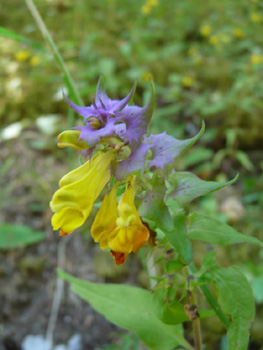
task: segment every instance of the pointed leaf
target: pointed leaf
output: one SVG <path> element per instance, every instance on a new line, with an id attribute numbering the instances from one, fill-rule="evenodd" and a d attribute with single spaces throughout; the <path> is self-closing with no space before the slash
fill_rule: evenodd
<path id="1" fill-rule="evenodd" d="M 168 191 L 166 195 L 166 199 L 172 198 L 177 201 L 182 205 L 192 201 L 193 199 L 218 190 L 226 186 L 234 183 L 237 179 L 238 175 L 232 180 L 228 182 L 224 183 L 215 182 L 211 181 L 205 181 L 200 179 L 195 175 L 189 172 L 177 172 L 172 174 L 169 180 L 171 187 Z"/>
<path id="2" fill-rule="evenodd" d="M 153 311 L 152 302 L 152 294 L 148 291 L 131 286 L 115 284 L 101 284 L 84 281 L 73 277 L 61 271 L 58 271 L 59 276 L 63 279 L 71 283 L 71 289 L 82 298 L 91 304 L 94 309 L 104 315 L 110 321 L 123 328 L 135 331 L 144 343 L 152 349 L 159 350 L 171 350 L 177 346 L 181 345 L 188 349 L 192 349 L 183 336 L 183 331 L 181 325 L 166 325 L 160 321 Z"/>
<path id="3" fill-rule="evenodd" d="M 197 240 L 213 243 L 213 244 L 228 245 L 239 243 L 248 243 L 255 244 L 259 246 L 263 247 L 263 243 L 256 238 L 240 233 L 230 226 L 210 217 L 202 214 L 197 213 L 189 214 L 189 224 L 187 232 L 188 232 L 188 236 L 192 239 Z"/>
<path id="4" fill-rule="evenodd" d="M 225 313 L 231 316 L 231 322 L 227 332 L 228 344 L 228 350 L 247 350 L 249 339 L 249 329 L 254 318 L 255 314 L 255 308 L 252 290 L 246 278 L 238 267 L 231 267 L 226 269 L 223 268 L 219 270 L 214 274 L 216 283 L 219 293 L 219 303 Z"/>

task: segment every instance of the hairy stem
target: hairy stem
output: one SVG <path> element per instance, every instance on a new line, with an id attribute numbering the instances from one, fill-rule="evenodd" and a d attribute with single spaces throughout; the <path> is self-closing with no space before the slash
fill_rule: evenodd
<path id="1" fill-rule="evenodd" d="M 195 346 L 195 350 L 201 350 L 202 348 L 201 331 L 200 321 L 199 318 L 193 321 L 194 334 Z"/>
<path id="2" fill-rule="evenodd" d="M 199 314 L 197 314 L 197 317 L 193 317 L 192 319 L 193 325 L 194 336 L 195 350 L 202 350 L 202 345 L 201 328 Z M 188 290 L 189 304 L 191 300 L 191 305 L 196 305 L 196 299 L 194 291 L 192 291 Z M 185 267 L 184 269 L 187 279 L 190 276 L 189 271 L 187 267 Z M 188 284 L 190 280 L 191 279 L 188 279 Z M 190 297 L 191 295 L 191 299 L 190 301 Z"/>
<path id="3" fill-rule="evenodd" d="M 228 319 L 223 312 L 221 308 L 213 294 L 207 285 L 202 285 L 204 286 L 200 286 L 200 288 L 204 295 L 208 303 L 213 309 L 225 327 L 227 330 L 230 324 L 230 323 Z M 198 271 L 195 265 L 192 263 L 193 264 L 189 265 L 189 272 L 193 274 Z"/>

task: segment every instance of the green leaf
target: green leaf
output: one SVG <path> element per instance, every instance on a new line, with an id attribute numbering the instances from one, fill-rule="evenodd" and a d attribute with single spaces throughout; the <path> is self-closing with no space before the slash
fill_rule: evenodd
<path id="1" fill-rule="evenodd" d="M 178 210 L 174 218 L 174 222 L 175 228 L 172 232 L 167 231 L 163 231 L 168 240 L 175 248 L 180 257 L 182 258 L 185 263 L 187 263 L 191 262 L 193 258 L 192 253 L 191 241 L 190 240 L 187 234 L 185 222 L 185 215 L 183 210 Z"/>
<path id="2" fill-rule="evenodd" d="M 0 36 L 2 36 L 10 38 L 18 41 L 21 42 L 25 43 L 32 47 L 36 49 L 43 50 L 44 52 L 45 48 L 43 46 L 36 42 L 31 40 L 28 38 L 17 34 L 5 28 L 0 26 Z"/>
<path id="3" fill-rule="evenodd" d="M 176 172 L 172 174 L 169 180 L 171 187 L 168 191 L 165 198 L 166 199 L 172 198 L 177 201 L 182 205 L 184 205 L 189 202 L 196 198 L 220 189 L 226 186 L 234 183 L 237 179 L 238 175 L 232 180 L 228 182 L 224 183 L 215 182 L 211 181 L 206 181 L 202 180 L 195 175 L 189 172 Z"/>
<path id="4" fill-rule="evenodd" d="M 167 301 L 167 288 L 159 288 L 154 294 L 154 307 L 156 314 L 160 320 L 166 324 L 174 325 L 189 321 L 189 319 L 185 312 L 184 308 L 184 304 L 180 303 L 175 300 Z M 215 315 L 215 312 L 212 310 L 199 310 L 200 319 L 211 317 Z"/>
<path id="5" fill-rule="evenodd" d="M 252 171 L 254 169 L 254 165 L 253 164 L 250 160 L 248 156 L 245 152 L 238 150 L 236 152 L 236 157 L 243 167 L 250 171 Z"/>
<path id="6" fill-rule="evenodd" d="M 163 180 L 158 177 L 156 172 L 151 181 L 152 189 L 147 191 L 144 197 L 139 205 L 139 215 L 142 217 L 152 221 L 162 230 L 169 231 L 173 229 L 174 225 L 168 208 L 164 202 L 163 198 L 166 190 L 165 184 L 164 184 Z"/>
<path id="7" fill-rule="evenodd" d="M 160 321 L 154 312 L 152 307 L 153 299 L 151 292 L 131 286 L 115 284 L 99 284 L 81 280 L 73 277 L 61 271 L 57 271 L 61 278 L 70 282 L 72 291 L 91 304 L 94 309 L 104 315 L 110 321 L 119 326 L 136 332 L 143 342 L 152 349 L 159 350 L 170 350 L 180 345 L 188 349 L 192 348 L 183 336 L 183 330 L 181 325 L 166 325 Z"/>
<path id="8" fill-rule="evenodd" d="M 210 149 L 199 146 L 198 148 L 198 146 L 189 151 L 189 153 L 185 155 L 184 156 L 182 161 L 184 165 L 184 168 L 187 168 L 191 166 L 200 164 L 202 162 L 211 158 L 213 154 L 213 151 Z"/>
<path id="9" fill-rule="evenodd" d="M 200 240 L 205 242 L 209 242 L 215 244 L 225 245 L 229 245 L 239 243 L 249 243 L 258 245 L 263 247 L 263 243 L 256 238 L 240 233 L 233 228 L 217 220 L 202 214 L 197 213 L 193 213 L 189 215 L 188 236 L 192 239 L 196 240 Z"/>
<path id="10" fill-rule="evenodd" d="M 176 271 L 180 271 L 185 265 L 181 262 L 178 260 L 172 260 L 165 263 L 165 269 L 168 274 L 171 274 L 175 272 Z"/>
<path id="11" fill-rule="evenodd" d="M 253 294 L 250 286 L 246 278 L 238 267 L 231 267 L 226 269 L 223 268 L 214 273 L 214 275 L 219 294 L 219 303 L 225 313 L 231 316 L 231 322 L 227 332 L 228 344 L 228 350 L 247 350 L 249 339 L 249 329 L 254 318 L 255 314 L 255 308 Z"/>
<path id="12" fill-rule="evenodd" d="M 43 240 L 45 236 L 45 234 L 41 232 L 35 231 L 28 226 L 22 225 L 17 225 L 9 223 L 0 223 L 0 249 L 12 249 L 26 246 L 34 244 L 39 242 Z"/>
<path id="13" fill-rule="evenodd" d="M 228 319 L 223 312 L 214 295 L 210 289 L 207 285 L 200 285 L 200 289 L 201 289 L 209 305 L 212 307 L 216 314 L 218 316 L 225 328 L 228 328 L 230 323 Z M 195 266 L 193 262 L 189 266 L 189 271 L 193 274 L 197 275 L 198 274 L 198 270 Z"/>

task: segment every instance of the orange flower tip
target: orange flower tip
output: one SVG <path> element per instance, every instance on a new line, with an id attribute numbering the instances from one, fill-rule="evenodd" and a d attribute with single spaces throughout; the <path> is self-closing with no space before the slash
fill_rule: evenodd
<path id="1" fill-rule="evenodd" d="M 128 254 L 123 253 L 119 252 L 116 252 L 112 250 L 110 252 L 112 256 L 113 256 L 115 260 L 115 264 L 118 266 L 121 265 L 125 262 L 128 255 Z"/>
<path id="2" fill-rule="evenodd" d="M 64 231 L 61 229 L 60 230 L 60 236 L 63 237 L 69 235 L 71 232 L 68 233 Z"/>

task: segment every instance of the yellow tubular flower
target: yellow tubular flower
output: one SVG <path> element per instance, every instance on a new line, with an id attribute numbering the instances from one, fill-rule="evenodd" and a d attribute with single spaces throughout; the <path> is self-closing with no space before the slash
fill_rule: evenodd
<path id="1" fill-rule="evenodd" d="M 133 252 L 136 253 L 148 241 L 150 234 L 148 229 L 142 222 L 134 204 L 135 186 L 135 176 L 129 175 L 126 182 L 126 189 L 117 206 L 116 194 L 117 192 L 117 185 L 114 186 L 110 193 L 107 194 L 104 199 L 97 215 L 91 229 L 91 235 L 96 242 L 99 242 L 102 249 L 110 249 L 115 261 L 116 265 L 120 265 L 124 263 L 129 253 Z"/>
<path id="2" fill-rule="evenodd" d="M 110 179 L 110 171 L 108 168 L 114 156 L 113 150 L 111 150 L 105 153 L 99 152 L 89 161 L 88 161 L 81 166 L 65 175 L 60 181 L 60 189 L 56 191 L 50 203 L 50 206 L 53 212 L 55 212 L 52 218 L 52 225 L 54 230 L 60 229 L 60 235 L 63 236 L 69 234 L 84 223 L 88 217 L 92 209 L 94 203 L 100 193 L 106 184 Z"/>
<path id="3" fill-rule="evenodd" d="M 79 140 L 79 137 L 81 133 L 81 131 L 77 130 L 67 130 L 58 135 L 58 142 L 57 146 L 60 148 L 70 147 L 79 150 L 84 150 L 88 148 L 87 144 L 82 140 Z"/>

